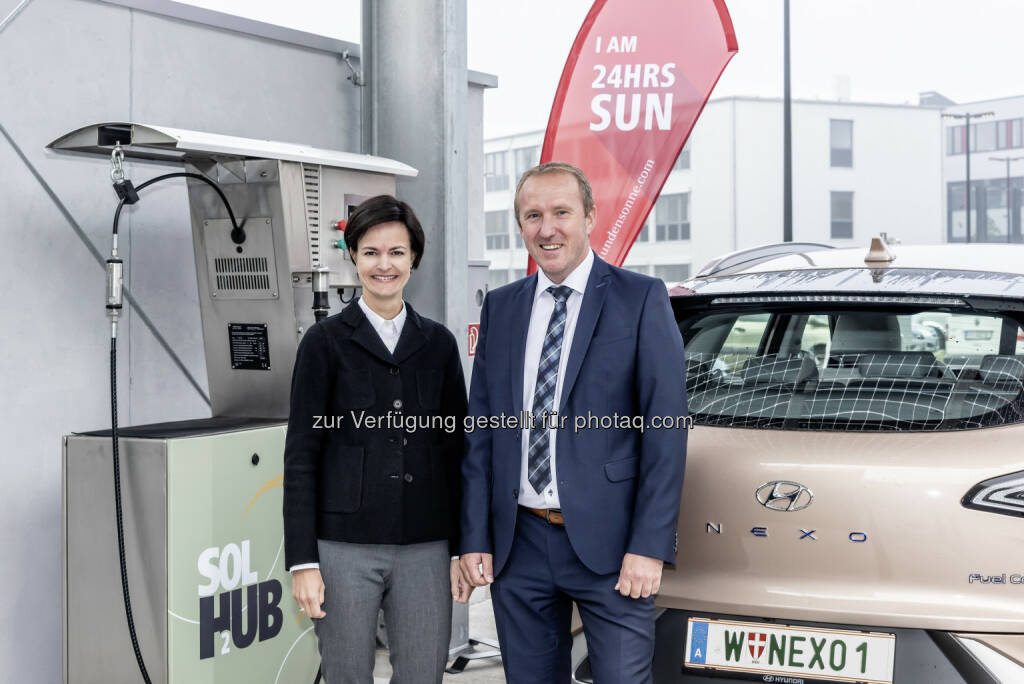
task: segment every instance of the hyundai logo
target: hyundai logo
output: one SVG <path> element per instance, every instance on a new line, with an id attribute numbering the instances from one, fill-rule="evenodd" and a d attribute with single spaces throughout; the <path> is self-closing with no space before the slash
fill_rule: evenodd
<path id="1" fill-rule="evenodd" d="M 755 498 L 763 506 L 771 510 L 785 512 L 798 511 L 806 508 L 813 502 L 813 493 L 806 487 L 797 482 L 787 481 L 772 481 L 763 484 L 755 490 Z"/>

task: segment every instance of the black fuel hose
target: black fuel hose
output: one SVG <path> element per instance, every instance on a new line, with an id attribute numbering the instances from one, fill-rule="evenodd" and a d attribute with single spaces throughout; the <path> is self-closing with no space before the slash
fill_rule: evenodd
<path id="1" fill-rule="evenodd" d="M 176 172 L 155 177 L 144 182 L 135 188 L 136 193 L 157 182 L 173 178 L 192 178 L 203 182 L 211 186 L 216 192 L 225 206 L 232 224 L 232 239 L 237 245 L 245 242 L 244 222 L 240 225 L 237 221 L 229 202 L 218 184 L 203 175 L 186 172 Z M 126 200 L 122 199 L 116 209 L 113 222 L 113 234 L 117 236 L 120 215 Z"/>
<path id="2" fill-rule="evenodd" d="M 116 337 L 112 337 L 110 356 L 111 382 L 111 411 L 113 470 L 118 544 L 122 590 L 127 621 L 134 654 L 144 682 L 147 684 L 151 683 L 139 646 L 134 623 L 127 577 L 123 523 L 122 496 L 120 482 L 118 421 L 117 404 Z"/>
<path id="3" fill-rule="evenodd" d="M 113 467 L 117 534 L 122 591 L 127 622 L 133 650 L 143 681 L 147 684 L 152 684 L 140 650 L 134 622 L 127 575 L 123 521 L 123 510 L 120 480 L 119 444 L 117 409 L 116 333 L 111 338 L 110 366 L 111 372 L 111 424 Z M 134 188 L 136 192 L 163 180 L 182 177 L 198 179 L 213 187 L 226 207 L 233 227 L 232 240 L 237 244 L 244 242 L 245 236 L 242 226 L 238 224 L 233 211 L 225 195 L 218 185 L 201 174 L 177 172 L 154 177 Z M 119 219 L 126 200 L 122 199 L 118 204 L 114 215 L 112 231 L 115 237 L 118 233 Z"/>

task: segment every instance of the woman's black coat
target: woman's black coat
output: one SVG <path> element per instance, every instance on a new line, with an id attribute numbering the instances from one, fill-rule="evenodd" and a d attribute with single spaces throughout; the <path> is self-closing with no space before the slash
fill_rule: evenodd
<path id="1" fill-rule="evenodd" d="M 407 317 L 393 355 L 389 352 L 355 300 L 340 313 L 318 322 L 307 331 L 298 347 L 292 382 L 290 412 L 284 458 L 284 514 L 286 567 L 318 561 L 317 538 L 355 543 L 406 544 L 448 539 L 453 554 L 457 552 L 462 459 L 467 401 L 460 355 L 454 336 L 442 325 L 420 316 L 406 303 Z M 380 422 L 371 428 L 369 418 Z M 407 429 L 415 419 L 415 430 Z"/>

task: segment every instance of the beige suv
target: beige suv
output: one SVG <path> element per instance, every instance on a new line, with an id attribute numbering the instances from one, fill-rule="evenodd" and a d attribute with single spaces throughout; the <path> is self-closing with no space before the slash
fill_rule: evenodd
<path id="1" fill-rule="evenodd" d="M 728 255 L 670 293 L 686 352 L 688 403 L 696 427 L 690 432 L 678 536 L 678 565 L 666 569 L 658 603 L 655 680 L 658 684 L 739 681 L 790 682 L 955 683 L 1024 682 L 1024 265 L 1024 246 L 962 245 L 887 248 L 876 238 L 870 248 L 832 249 L 819 245 L 776 245 Z M 587 681 L 586 661 L 576 671 L 576 681 Z"/>

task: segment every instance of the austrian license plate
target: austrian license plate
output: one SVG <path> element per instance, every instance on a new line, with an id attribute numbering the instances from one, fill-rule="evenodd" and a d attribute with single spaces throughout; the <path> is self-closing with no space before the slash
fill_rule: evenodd
<path id="1" fill-rule="evenodd" d="M 763 675 L 789 675 L 816 680 L 835 682 L 866 682 L 872 684 L 892 684 L 895 649 L 895 634 L 828 629 L 690 617 L 688 623 L 684 667 Z M 786 678 L 775 678 L 776 682 L 786 682 Z"/>
<path id="2" fill-rule="evenodd" d="M 990 330 L 965 330 L 965 340 L 990 340 L 994 332 Z"/>

